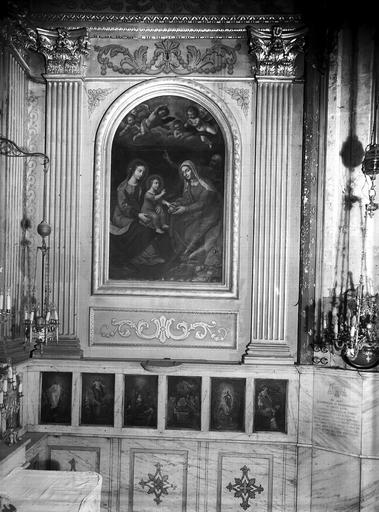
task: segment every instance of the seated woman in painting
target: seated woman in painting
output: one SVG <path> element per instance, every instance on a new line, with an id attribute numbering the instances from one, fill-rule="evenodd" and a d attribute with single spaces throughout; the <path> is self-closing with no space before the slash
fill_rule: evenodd
<path id="1" fill-rule="evenodd" d="M 144 190 L 143 185 L 148 173 L 148 168 L 145 162 L 139 159 L 135 159 L 128 166 L 126 178 L 119 185 L 117 189 L 117 201 L 111 218 L 110 235 L 110 261 L 117 266 L 124 265 L 131 263 L 135 265 L 155 265 L 163 263 L 164 259 L 159 256 L 153 244 L 153 240 L 155 236 L 155 232 L 146 226 L 150 219 L 141 210 L 144 198 Z M 112 275 L 112 269 L 109 277 L 120 277 L 117 275 Z"/>
<path id="2" fill-rule="evenodd" d="M 183 183 L 182 195 L 170 204 L 168 211 L 171 215 L 171 234 L 174 250 L 181 263 L 173 272 L 173 278 L 196 281 L 220 281 L 221 277 L 222 249 L 222 217 L 221 206 L 218 193 L 211 183 L 207 182 L 199 176 L 198 169 L 193 161 L 185 160 L 179 167 L 179 173 Z"/>

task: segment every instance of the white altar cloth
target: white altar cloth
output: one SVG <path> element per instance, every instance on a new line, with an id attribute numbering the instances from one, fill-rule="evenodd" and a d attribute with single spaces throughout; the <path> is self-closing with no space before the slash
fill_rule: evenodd
<path id="1" fill-rule="evenodd" d="M 100 512 L 102 476 L 94 472 L 77 472 L 59 471 L 31 470 L 16 468 L 0 480 L 0 496 L 6 497 L 16 508 L 17 512 Z"/>

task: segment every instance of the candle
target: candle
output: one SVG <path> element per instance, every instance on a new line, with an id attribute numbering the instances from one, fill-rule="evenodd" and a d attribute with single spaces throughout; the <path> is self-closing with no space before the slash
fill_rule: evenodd
<path id="1" fill-rule="evenodd" d="M 0 310 L 3 310 L 4 308 L 4 295 L 2 294 L 0 294 Z"/>
<path id="2" fill-rule="evenodd" d="M 22 382 L 20 382 L 18 386 L 18 393 L 21 394 L 22 392 Z"/>
<path id="3" fill-rule="evenodd" d="M 348 327 L 350 327 L 351 321 L 351 312 L 350 308 L 347 308 L 346 319 L 346 323 Z"/>
<path id="4" fill-rule="evenodd" d="M 8 371 L 8 379 L 11 380 L 12 380 L 13 376 L 13 370 L 11 366 L 9 366 Z"/>
<path id="5" fill-rule="evenodd" d="M 0 391 L 0 405 L 3 405 L 4 398 L 3 397 L 3 391 Z"/>
<path id="6" fill-rule="evenodd" d="M 11 297 L 9 292 L 8 291 L 6 298 L 6 310 L 9 311 L 11 310 Z"/>
<path id="7" fill-rule="evenodd" d="M 4 379 L 3 384 L 3 389 L 2 389 L 4 393 L 7 393 L 8 383 L 7 379 Z"/>

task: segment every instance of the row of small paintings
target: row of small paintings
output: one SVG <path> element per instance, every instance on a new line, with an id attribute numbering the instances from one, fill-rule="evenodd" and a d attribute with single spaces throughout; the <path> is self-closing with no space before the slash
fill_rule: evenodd
<path id="1" fill-rule="evenodd" d="M 215 431 L 232 431 L 241 432 L 245 430 L 245 410 L 246 378 L 227 378 L 213 377 L 211 381 L 210 430 Z M 190 376 L 167 376 L 166 429 L 180 429 L 201 430 L 201 394 L 202 378 Z M 125 375 L 123 423 L 124 427 L 134 427 L 157 428 L 158 392 L 158 375 Z M 80 425 L 114 426 L 115 374 L 82 373 L 82 393 Z M 287 380 L 275 379 L 254 379 L 254 432 L 265 431 L 286 432 Z M 71 372 L 42 372 L 40 424 L 71 424 L 72 376 Z"/>

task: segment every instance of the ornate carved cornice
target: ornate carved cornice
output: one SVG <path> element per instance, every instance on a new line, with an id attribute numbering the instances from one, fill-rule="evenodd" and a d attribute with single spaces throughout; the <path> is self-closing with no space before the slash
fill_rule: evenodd
<path id="1" fill-rule="evenodd" d="M 252 26 L 247 27 L 249 55 L 252 55 L 254 60 L 252 68 L 253 73 L 256 78 L 294 79 L 296 75 L 295 60 L 299 53 L 303 52 L 305 41 L 304 36 L 306 32 L 306 28 L 285 28 L 275 25 L 273 27 L 260 29 Z"/>
<path id="2" fill-rule="evenodd" d="M 23 47 L 44 55 L 47 74 L 80 74 L 84 72 L 84 67 L 82 57 L 88 55 L 89 51 L 89 42 L 87 30 L 84 28 L 72 30 L 67 30 L 60 28 L 50 30 L 38 28 L 34 29 L 20 27 L 12 36 L 12 43 L 17 47 Z"/>
<path id="3" fill-rule="evenodd" d="M 95 23 L 104 24 L 104 30 L 110 24 L 153 24 L 164 25 L 203 24 L 207 25 L 212 24 L 241 25 L 252 24 L 267 25 L 278 24 L 282 25 L 289 24 L 294 25 L 302 23 L 302 19 L 300 15 L 272 15 L 232 14 L 217 15 L 173 14 L 169 15 L 159 14 L 149 14 L 93 13 L 77 13 L 73 12 L 57 13 L 41 13 L 32 14 L 32 19 L 49 23 Z M 99 25 L 96 29 L 100 29 Z"/>

